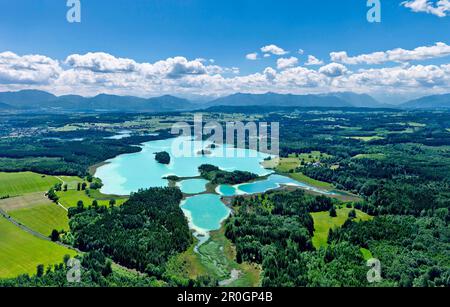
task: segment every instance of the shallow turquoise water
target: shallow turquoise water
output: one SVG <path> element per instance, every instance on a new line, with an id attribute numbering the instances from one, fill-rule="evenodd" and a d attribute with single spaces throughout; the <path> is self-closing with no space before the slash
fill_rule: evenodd
<path id="1" fill-rule="evenodd" d="M 213 194 L 203 194 L 194 196 L 188 198 L 182 202 L 181 207 L 185 214 L 189 219 L 191 228 L 196 230 L 199 233 L 205 233 L 212 230 L 220 229 L 221 223 L 223 220 L 227 218 L 230 213 L 230 209 L 221 202 L 220 196 Z"/>
<path id="2" fill-rule="evenodd" d="M 108 194 L 127 195 L 142 188 L 167 186 L 168 182 L 164 177 L 171 175 L 182 177 L 194 177 L 199 175 L 198 167 L 203 164 L 211 164 L 228 171 L 239 170 L 251 172 L 261 176 L 273 173 L 263 168 L 260 163 L 269 155 L 246 149 L 238 149 L 225 145 L 218 146 L 214 149 L 207 148 L 209 144 L 205 142 L 193 141 L 188 138 L 174 138 L 143 143 L 141 152 L 121 155 L 107 161 L 109 163 L 97 169 L 95 176 L 100 178 L 104 184 L 101 190 L 102 193 Z M 203 194 L 190 197 L 183 201 L 181 207 L 190 222 L 190 227 L 201 235 L 200 241 L 208 239 L 208 231 L 219 229 L 221 221 L 229 215 L 230 211 L 220 200 L 221 196 L 212 194 Z M 260 193 L 280 187 L 280 184 L 289 184 L 312 190 L 324 194 L 333 194 L 332 192 L 324 191 L 284 176 L 273 174 L 264 180 L 234 186 L 222 185 L 217 188 L 217 192 L 226 196 Z M 205 191 L 206 180 L 200 179 L 183 180 L 179 185 L 182 191 L 189 194 L 201 193 Z M 169 165 L 159 164 L 154 157 L 154 152 L 167 151 L 171 156 L 171 161 Z M 197 152 L 206 148 L 212 153 L 204 156 Z M 180 148 L 184 150 L 185 155 L 179 155 Z"/>
<path id="3" fill-rule="evenodd" d="M 323 190 L 319 189 L 302 182 L 300 182 L 288 177 L 274 174 L 275 175 L 270 175 L 267 179 L 259 181 L 232 186 L 228 185 L 221 185 L 217 188 L 217 192 L 224 196 L 232 196 L 242 194 L 250 194 L 261 193 L 265 192 L 269 190 L 278 188 L 282 185 L 291 185 L 299 187 L 319 193 L 327 195 L 333 195 L 336 193 Z"/>
<path id="4" fill-rule="evenodd" d="M 190 194 L 196 194 L 201 193 L 206 191 L 206 185 L 208 181 L 204 179 L 187 179 L 189 180 L 184 180 L 176 184 L 178 185 L 183 193 Z"/>
<path id="5" fill-rule="evenodd" d="M 272 172 L 265 169 L 259 163 L 269 155 L 252 150 L 244 149 L 237 149 L 227 145 L 221 145 L 214 149 L 208 149 L 212 154 L 203 156 L 197 153 L 202 149 L 206 148 L 210 143 L 198 141 L 192 141 L 191 139 L 179 137 L 170 139 L 147 142 L 142 145 L 142 151 L 138 153 L 120 155 L 112 159 L 108 160 L 108 164 L 104 165 L 97 169 L 95 176 L 101 179 L 104 185 L 101 190 L 102 193 L 108 194 L 127 195 L 140 189 L 145 188 L 163 186 L 168 186 L 168 181 L 162 178 L 171 175 L 176 175 L 180 177 L 193 177 L 199 175 L 198 167 L 203 164 L 212 164 L 229 171 L 239 170 L 252 172 L 261 176 Z M 171 156 L 171 161 L 169 165 L 164 165 L 157 162 L 154 158 L 154 152 L 167 151 Z M 179 154 L 181 150 L 184 155 Z"/>
<path id="6" fill-rule="evenodd" d="M 236 187 L 229 185 L 224 184 L 217 187 L 217 192 L 222 195 L 225 196 L 233 196 L 238 194 Z"/>

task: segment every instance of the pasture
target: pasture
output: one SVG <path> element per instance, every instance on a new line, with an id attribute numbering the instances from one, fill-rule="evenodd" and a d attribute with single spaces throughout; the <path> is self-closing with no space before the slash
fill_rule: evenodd
<path id="1" fill-rule="evenodd" d="M 310 214 L 313 218 L 315 231 L 312 240 L 314 247 L 318 248 L 327 246 L 327 242 L 329 230 L 338 228 L 342 226 L 348 218 L 348 215 L 352 208 L 336 208 L 337 217 L 330 217 L 329 213 L 328 211 L 320 212 L 314 212 Z M 371 216 L 359 210 L 355 210 L 356 212 L 356 217 L 353 221 L 366 221 L 372 219 Z"/>
<path id="2" fill-rule="evenodd" d="M 70 190 L 66 191 L 60 191 L 56 193 L 59 197 L 59 201 L 65 208 L 76 207 L 79 200 L 81 200 L 86 207 L 92 205 L 93 201 L 96 200 L 100 206 L 108 206 L 110 199 L 116 199 L 116 205 L 120 205 L 124 203 L 127 199 L 113 197 L 107 198 L 99 193 L 93 193 L 91 192 L 93 197 L 88 196 L 85 191 Z"/>
<path id="3" fill-rule="evenodd" d="M 0 220 L 0 278 L 11 278 L 23 274 L 32 274 L 36 273 L 36 268 L 40 263 L 45 266 L 61 263 L 65 254 L 75 256 L 77 252 L 51 242 L 41 239 L 30 234 L 21 229 L 3 217 L 1 215 Z"/>
<path id="4" fill-rule="evenodd" d="M 0 201 L 0 208 L 13 218 L 13 219 L 29 228 L 46 236 L 50 235 L 53 229 L 59 230 L 68 230 L 68 220 L 67 213 L 63 208 L 52 202 L 41 192 L 30 193 L 23 196 L 19 196 L 6 199 Z"/>
<path id="5" fill-rule="evenodd" d="M 8 173 L 0 172 L 0 197 L 9 195 L 10 197 L 35 192 L 45 192 L 49 190 L 54 185 L 61 182 L 60 180 L 53 176 L 42 175 L 36 173 L 28 172 Z"/>

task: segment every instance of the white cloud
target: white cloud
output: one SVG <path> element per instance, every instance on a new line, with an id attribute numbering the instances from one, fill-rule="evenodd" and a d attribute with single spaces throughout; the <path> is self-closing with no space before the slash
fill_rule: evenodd
<path id="1" fill-rule="evenodd" d="M 344 65 L 337 63 L 330 63 L 330 64 L 320 67 L 319 72 L 329 77 L 338 77 L 344 74 L 348 71 L 346 67 Z"/>
<path id="2" fill-rule="evenodd" d="M 450 55 L 450 46 L 442 42 L 437 42 L 435 45 L 418 47 L 412 50 L 409 50 L 398 48 L 386 51 L 381 51 L 367 54 L 363 54 L 351 57 L 348 56 L 347 52 L 343 51 L 330 53 L 331 60 L 334 62 L 338 62 L 351 65 L 360 64 L 380 64 L 388 62 L 403 62 L 416 61 L 437 58 L 448 56 Z"/>
<path id="3" fill-rule="evenodd" d="M 411 9 L 414 12 L 421 12 L 435 15 L 439 17 L 445 17 L 449 14 L 450 10 L 450 0 L 409 0 L 401 3 L 404 7 Z"/>
<path id="4" fill-rule="evenodd" d="M 40 55 L 28 55 L 20 56 L 12 52 L 4 52 L 0 54 L 0 84 L 48 84 L 53 80 L 57 79 L 62 71 L 59 62 L 48 57 Z"/>
<path id="5" fill-rule="evenodd" d="M 279 70 L 269 67 L 260 72 L 241 76 L 237 67 L 222 67 L 200 59 L 190 60 L 184 57 L 175 57 L 151 63 L 141 63 L 131 59 L 118 58 L 105 53 L 78 55 L 69 55 L 65 65 L 61 65 L 57 60 L 41 55 L 19 56 L 11 52 L 2 52 L 0 56 L 0 90 L 17 90 L 27 88 L 36 88 L 53 92 L 57 94 L 67 94 L 94 95 L 100 93 L 107 93 L 125 95 L 152 96 L 167 94 L 181 95 L 185 94 L 212 95 L 223 95 L 238 92 L 260 93 L 270 91 L 285 93 L 315 93 L 335 91 L 351 91 L 371 93 L 378 92 L 384 93 L 395 92 L 429 94 L 450 92 L 450 64 L 434 65 L 415 65 L 403 64 L 392 67 L 371 68 L 355 70 L 350 70 L 342 64 L 334 62 L 317 68 L 296 66 L 296 58 L 278 58 Z"/>
<path id="6" fill-rule="evenodd" d="M 257 60 L 258 58 L 258 54 L 256 53 L 250 53 L 246 55 L 246 59 L 251 60 Z"/>
<path id="7" fill-rule="evenodd" d="M 77 69 L 82 69 L 91 70 L 95 72 L 111 73 L 112 72 L 128 72 L 135 71 L 138 65 L 135 61 L 128 59 L 121 58 L 117 58 L 109 54 L 101 52 L 91 53 L 91 52 L 83 55 L 75 54 L 71 55 L 66 58 L 65 63 L 70 66 Z"/>
<path id="8" fill-rule="evenodd" d="M 284 50 L 284 49 L 273 44 L 269 44 L 271 45 L 267 45 L 261 48 L 261 51 L 264 53 L 269 53 L 274 55 L 278 55 L 278 56 L 287 54 L 288 52 Z"/>
<path id="9" fill-rule="evenodd" d="M 271 55 L 272 54 L 266 53 L 262 56 L 265 58 L 269 58 Z"/>
<path id="10" fill-rule="evenodd" d="M 299 49 L 297 52 L 298 54 L 303 55 L 304 54 L 304 50 L 303 49 Z"/>
<path id="11" fill-rule="evenodd" d="M 292 67 L 298 64 L 298 59 L 295 57 L 292 57 L 288 58 L 279 58 L 277 61 L 277 68 L 281 70 L 291 67 Z"/>
<path id="12" fill-rule="evenodd" d="M 273 68 L 269 67 L 267 67 L 264 71 L 263 73 L 265 76 L 267 80 L 271 81 L 275 80 L 277 73 Z"/>
<path id="13" fill-rule="evenodd" d="M 166 76 L 170 78 L 179 78 L 188 75 L 201 75 L 207 73 L 207 69 L 201 61 L 197 60 L 189 61 L 184 57 L 175 57 L 173 58 L 169 58 L 163 61 L 160 61 L 154 64 L 157 66 L 164 67 L 167 71 Z"/>
<path id="14" fill-rule="evenodd" d="M 314 56 L 312 55 L 308 55 L 308 59 L 306 63 L 304 64 L 307 66 L 318 65 L 322 65 L 325 63 Z"/>

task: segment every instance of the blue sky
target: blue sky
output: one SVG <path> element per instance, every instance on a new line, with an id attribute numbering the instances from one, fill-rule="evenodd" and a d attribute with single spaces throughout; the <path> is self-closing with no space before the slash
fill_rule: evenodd
<path id="1" fill-rule="evenodd" d="M 382 23 L 369 23 L 366 19 L 367 8 L 365 0 L 334 1 L 294 0 L 176 0 L 81 0 L 82 22 L 76 25 L 66 22 L 66 0 L 0 0 L 0 52 L 11 52 L 20 57 L 31 54 L 44 56 L 59 62 L 62 71 L 87 69 L 87 66 L 68 65 L 66 60 L 69 55 L 100 52 L 122 59 L 129 59 L 138 63 L 152 63 L 180 56 L 189 62 L 198 59 L 214 59 L 202 65 L 215 65 L 224 69 L 220 74 L 223 78 L 245 77 L 260 74 L 269 67 L 280 73 L 276 62 L 281 58 L 297 58 L 296 66 L 318 71 L 320 67 L 304 66 L 309 54 L 324 62 L 323 66 L 336 62 L 329 58 L 331 52 L 346 51 L 349 57 L 400 48 L 413 51 L 417 47 L 432 46 L 439 41 L 450 45 L 450 12 L 444 8 L 440 11 L 447 16 L 439 17 L 435 11 L 427 11 L 417 3 L 415 7 L 406 7 L 396 0 L 381 0 L 382 10 Z M 178 79 L 179 86 L 161 86 L 161 92 L 179 92 L 183 94 L 220 95 L 235 91 L 252 91 L 259 92 L 263 84 L 253 90 L 248 81 L 241 87 L 233 81 L 209 91 L 196 85 L 190 91 L 188 84 L 203 82 L 214 88 L 211 80 L 199 79 L 203 73 L 196 71 Z M 147 92 L 133 90 L 143 85 L 117 84 L 103 70 L 101 76 L 92 76 L 103 81 L 103 85 L 83 82 L 75 86 L 64 88 L 56 83 L 54 91 L 63 93 L 78 90 L 88 94 L 103 92 L 129 93 L 146 96 L 157 94 L 158 89 L 153 83 Z M 439 67 L 450 63 L 450 58 L 445 51 L 438 56 L 426 56 L 417 61 L 384 61 L 376 64 L 344 63 L 347 77 L 361 69 L 396 67 L 402 65 Z M 44 80 L 23 80 L 15 81 L 9 67 L 3 69 L 0 64 L 0 89 L 18 89 L 28 87 L 52 88 L 51 83 Z M 327 84 L 301 83 L 297 79 L 291 92 L 335 91 L 341 88 L 328 79 Z M 431 86 L 427 85 L 426 92 L 445 92 L 449 86 L 448 79 L 439 79 Z M 285 50 L 286 54 L 263 57 L 262 47 L 272 44 Z M 363 90 L 378 95 L 385 91 L 377 85 Z M 247 60 L 246 54 L 258 52 L 258 60 Z M 412 92 L 406 88 L 401 92 L 392 95 L 408 96 Z M 281 92 L 289 92 L 289 88 L 284 83 L 279 86 Z M 297 74 L 306 76 L 310 72 L 297 69 Z M 239 69 L 239 74 L 234 75 L 230 72 L 232 67 Z M 353 90 L 348 81 L 342 90 Z M 300 49 L 304 50 L 303 55 L 296 52 Z M 413 4 L 421 0 L 408 0 Z M 339 77 L 329 73 L 328 77 Z"/>

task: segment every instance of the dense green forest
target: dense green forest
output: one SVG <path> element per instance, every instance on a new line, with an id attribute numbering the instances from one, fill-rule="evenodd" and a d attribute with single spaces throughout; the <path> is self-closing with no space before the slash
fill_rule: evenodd
<path id="1" fill-rule="evenodd" d="M 450 267 L 449 248 L 450 230 L 448 226 L 450 217 L 448 209 L 431 210 L 419 218 L 411 216 L 379 216 L 368 222 L 359 222 L 349 218 L 342 228 L 329 232 L 328 247 L 315 250 L 311 244 L 311 237 L 314 230 L 314 223 L 309 212 L 325 210 L 334 206 L 328 198 L 305 196 L 302 191 L 294 192 L 271 192 L 255 197 L 244 198 L 240 197 L 235 199 L 233 205 L 236 209 L 236 214 L 225 223 L 226 236 L 236 244 L 237 254 L 237 261 L 249 261 L 262 264 L 263 270 L 262 286 L 317 286 L 321 287 L 336 286 L 372 286 L 366 279 L 368 269 L 360 248 L 367 248 L 382 264 L 382 281 L 376 286 L 450 286 Z"/>
<path id="2" fill-rule="evenodd" d="M 192 237 L 186 220 L 179 205 L 183 195 L 178 188 L 152 188 L 131 195 L 129 200 L 123 206 L 110 208 L 100 207 L 93 207 L 85 208 L 81 206 L 71 208 L 69 212 L 71 233 L 73 237 L 74 246 L 83 251 L 100 251 L 117 263 L 127 267 L 159 277 L 164 274 L 165 264 L 169 257 L 187 249 L 192 242 Z"/>
<path id="3" fill-rule="evenodd" d="M 232 185 L 239 184 L 247 182 L 254 180 L 259 177 L 257 175 L 249 172 L 236 170 L 231 172 L 222 170 L 215 166 L 207 164 L 199 166 L 199 171 L 201 176 L 209 181 L 214 184 L 228 184 Z"/>
<path id="4" fill-rule="evenodd" d="M 74 283 L 68 281 L 67 274 L 74 266 L 68 266 L 69 256 L 62 260 L 61 264 L 45 268 L 41 266 L 37 268 L 37 272 L 34 276 L 22 275 L 13 279 L 0 279 L 0 287 L 156 287 L 166 285 L 153 277 L 142 275 L 129 273 L 125 270 L 120 272 L 112 270 L 112 262 L 105 257 L 102 252 L 94 251 L 83 255 L 80 259 L 80 271 L 79 282 Z"/>

